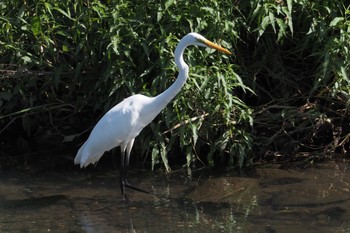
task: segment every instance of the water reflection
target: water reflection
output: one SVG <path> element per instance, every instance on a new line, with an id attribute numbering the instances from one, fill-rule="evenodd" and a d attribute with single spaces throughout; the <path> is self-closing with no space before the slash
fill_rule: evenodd
<path id="1" fill-rule="evenodd" d="M 145 172 L 130 174 L 130 180 L 136 185 L 159 194 L 158 197 L 129 190 L 129 201 L 123 201 L 118 185 L 117 172 L 101 174 L 86 174 L 78 173 L 60 174 L 50 173 L 31 177 L 26 174 L 2 173 L 0 179 L 0 232 L 150 232 L 346 232 L 350 231 L 350 203 L 349 188 L 350 176 L 347 164 L 328 163 L 316 168 L 301 170 L 285 170 L 274 168 L 258 168 L 248 172 L 244 176 L 233 173 L 226 173 L 219 176 L 204 174 L 194 174 L 191 180 L 183 174 L 172 174 L 168 176 L 149 174 Z"/>

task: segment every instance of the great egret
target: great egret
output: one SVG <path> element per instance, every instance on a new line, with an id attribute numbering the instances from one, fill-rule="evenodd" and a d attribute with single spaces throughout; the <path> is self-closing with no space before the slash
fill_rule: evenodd
<path id="1" fill-rule="evenodd" d="M 110 150 L 115 147 L 120 146 L 121 152 L 121 164 L 120 185 L 122 194 L 126 196 L 125 186 L 140 191 L 147 192 L 138 188 L 131 186 L 127 181 L 127 173 L 130 155 L 135 139 L 144 127 L 148 125 L 160 112 L 176 95 L 181 89 L 188 77 L 189 69 L 188 65 L 184 62 L 183 55 L 185 49 L 190 45 L 194 45 L 212 48 L 231 55 L 231 52 L 208 40 L 198 33 L 189 33 L 181 39 L 175 50 L 175 62 L 179 69 L 179 73 L 175 82 L 166 90 L 162 93 L 154 97 L 150 97 L 139 94 L 133 95 L 125 99 L 107 112 L 99 121 L 93 129 L 87 140 L 80 148 L 75 158 L 74 163 L 79 164 L 82 169 L 90 164 L 95 164 L 105 152 Z"/>

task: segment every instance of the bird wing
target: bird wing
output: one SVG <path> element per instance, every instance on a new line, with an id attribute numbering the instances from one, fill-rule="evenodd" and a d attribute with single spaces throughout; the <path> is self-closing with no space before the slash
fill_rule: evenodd
<path id="1" fill-rule="evenodd" d="M 134 98 L 129 97 L 111 109 L 101 118 L 92 131 L 88 139 L 79 150 L 75 159 L 75 163 L 80 165 L 82 168 L 92 163 L 96 163 L 106 151 L 108 151 L 115 147 L 119 146 L 122 142 L 126 141 L 127 142 L 136 137 L 145 126 L 140 125 L 139 115 L 140 109 L 137 104 L 135 104 Z"/>

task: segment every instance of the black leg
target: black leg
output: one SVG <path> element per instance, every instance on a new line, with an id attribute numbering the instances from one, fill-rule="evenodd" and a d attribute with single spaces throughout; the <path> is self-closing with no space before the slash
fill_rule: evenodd
<path id="1" fill-rule="evenodd" d="M 127 187 L 137 191 L 149 194 L 153 194 L 151 192 L 135 187 L 128 183 L 127 178 L 128 162 L 126 157 L 125 159 L 125 152 L 122 152 L 121 155 L 121 164 L 120 181 L 120 186 L 122 194 L 126 197 L 126 192 L 125 188 Z"/>
<path id="2" fill-rule="evenodd" d="M 141 189 L 131 185 L 127 180 L 128 163 L 126 163 L 125 165 L 124 163 L 124 167 L 123 178 L 122 182 L 124 189 L 124 193 L 123 193 L 125 196 L 125 187 L 127 187 L 137 191 L 149 194 L 153 194 L 151 192 Z"/>
<path id="3" fill-rule="evenodd" d="M 121 155 L 121 164 L 120 181 L 120 185 L 121 191 L 124 196 L 125 197 L 126 197 L 125 186 L 126 173 L 125 170 L 126 170 L 125 165 L 125 152 L 122 152 Z"/>

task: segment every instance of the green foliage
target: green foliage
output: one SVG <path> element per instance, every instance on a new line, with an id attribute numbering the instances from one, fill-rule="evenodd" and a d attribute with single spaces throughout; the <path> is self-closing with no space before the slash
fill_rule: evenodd
<path id="1" fill-rule="evenodd" d="M 317 81 L 314 87 L 314 89 L 327 85 L 331 82 L 331 88 L 334 95 L 340 92 L 348 96 L 349 94 L 349 80 L 348 75 L 350 66 L 349 62 L 350 54 L 349 56 L 350 44 L 350 12 L 349 5 L 347 6 L 341 4 L 333 3 L 324 8 L 324 15 L 320 15 L 315 12 L 315 16 L 307 34 L 309 42 L 317 40 L 313 48 L 314 53 L 311 55 L 318 58 L 318 65 L 316 72 Z"/>
<path id="2" fill-rule="evenodd" d="M 0 17 L 1 61 L 3 72 L 1 78 L 1 114 L 2 134 L 6 135 L 13 129 L 16 122 L 22 124 L 23 132 L 21 138 L 30 138 L 33 145 L 45 143 L 57 135 L 66 143 L 75 139 L 82 133 L 91 129 L 99 117 L 111 107 L 127 96 L 140 92 L 147 95 L 155 95 L 169 87 L 176 77 L 177 70 L 173 60 L 173 52 L 180 38 L 191 31 L 200 32 L 210 40 L 220 39 L 219 43 L 230 49 L 234 46 L 238 37 L 233 9 L 230 2 L 199 1 L 195 4 L 184 1 L 149 2 L 139 1 L 68 1 L 35 1 L 16 2 L 5 1 L 0 3 L 1 13 Z M 230 157 L 231 165 L 241 164 L 249 160 L 249 150 L 251 146 L 251 139 L 247 131 L 252 123 L 251 111 L 235 94 L 242 91 L 251 92 L 235 71 L 238 67 L 232 65 L 228 57 L 222 54 L 201 48 L 190 48 L 185 56 L 191 68 L 191 78 L 179 95 L 160 115 L 151 126 L 146 128 L 137 139 L 140 143 L 135 143 L 134 154 L 152 155 L 152 168 L 161 161 L 169 171 L 167 154 L 176 154 L 175 159 L 180 160 L 183 156 L 188 167 L 200 158 L 210 165 L 214 164 L 214 156 Z M 203 152 L 203 146 L 210 149 L 207 157 Z M 79 141 L 86 139 L 84 134 Z M 19 142 L 12 142 L 12 147 Z"/>
<path id="3" fill-rule="evenodd" d="M 321 2 L 302 0 L 198 1 L 132 1 L 66 1 L 50 0 L 10 1 L 0 1 L 0 143 L 4 145 L 0 156 L 8 158 L 17 154 L 35 152 L 45 145 L 49 148 L 72 144 L 76 145 L 85 138 L 98 119 L 110 108 L 129 95 L 139 93 L 153 96 L 167 89 L 176 78 L 177 69 L 173 60 L 173 52 L 179 40 L 188 32 L 196 31 L 234 52 L 232 57 L 204 48 L 188 48 L 185 59 L 190 66 L 190 78 L 180 93 L 138 138 L 134 150 L 134 155 L 144 156 L 150 155 L 153 168 L 160 163 L 169 171 L 171 162 L 176 161 L 189 167 L 203 163 L 210 166 L 223 163 L 233 166 L 242 166 L 271 151 L 289 148 L 284 144 L 289 143 L 293 152 L 314 148 L 316 128 L 330 122 L 336 128 L 336 123 L 342 125 L 348 114 L 347 108 L 349 96 L 349 65 L 350 33 L 349 6 L 346 2 L 326 0 Z M 344 128 L 338 139 L 344 142 L 348 131 Z M 24 144 L 23 150 L 17 149 Z"/>
<path id="4" fill-rule="evenodd" d="M 347 154 L 349 150 L 345 148 L 348 142 L 347 136 L 349 132 L 348 125 L 349 81 L 348 77 L 349 69 L 350 22 L 349 17 L 349 4 L 344 1 L 327 1 L 315 2 L 304 0 L 293 0 L 288 1 L 250 1 L 251 13 L 247 18 L 249 33 L 241 35 L 241 39 L 249 45 L 238 45 L 239 49 L 247 49 L 253 53 L 241 52 L 243 59 L 239 60 L 241 67 L 245 67 L 243 77 L 254 77 L 253 82 L 249 83 L 250 79 L 246 79 L 246 85 L 252 86 L 256 94 L 255 104 L 254 124 L 256 132 L 255 139 L 255 144 L 261 151 L 263 155 L 278 154 L 277 160 L 287 154 L 317 152 L 323 155 L 335 153 Z M 249 48 L 254 41 L 258 42 Z"/>

